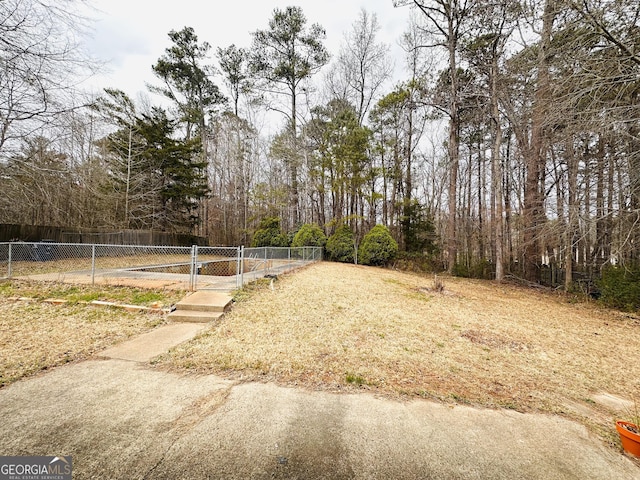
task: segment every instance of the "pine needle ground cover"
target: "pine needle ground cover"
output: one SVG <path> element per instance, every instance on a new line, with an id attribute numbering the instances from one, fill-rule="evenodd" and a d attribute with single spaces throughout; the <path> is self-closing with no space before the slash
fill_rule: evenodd
<path id="1" fill-rule="evenodd" d="M 104 288 L 46 283 L 13 281 L 0 283 L 0 387 L 22 378 L 59 365 L 88 358 L 100 351 L 132 336 L 148 331 L 164 321 L 163 315 L 131 312 L 122 309 L 91 306 L 84 303 L 94 300 L 108 301 L 118 303 L 151 306 L 169 305 L 180 299 L 184 292 L 168 292 L 116 287 Z M 67 303 L 59 305 L 42 302 L 48 298 L 64 299 Z"/>
<path id="2" fill-rule="evenodd" d="M 244 295 L 229 314 L 200 336 L 159 358 L 156 363 L 182 370 L 223 375 L 243 381 L 274 381 L 287 385 L 342 391 L 366 390 L 385 395 L 426 398 L 491 407 L 565 414 L 578 418 L 588 411 L 586 422 L 605 428 L 611 423 L 611 412 L 597 410 L 592 396 L 604 392 L 628 398 L 640 392 L 640 361 L 624 361 L 624 357 L 637 359 L 640 342 L 640 318 L 601 308 L 593 303 L 571 303 L 563 296 L 490 282 L 444 278 L 445 291 L 438 293 L 433 278 L 380 269 L 324 262 L 304 269 Z"/>

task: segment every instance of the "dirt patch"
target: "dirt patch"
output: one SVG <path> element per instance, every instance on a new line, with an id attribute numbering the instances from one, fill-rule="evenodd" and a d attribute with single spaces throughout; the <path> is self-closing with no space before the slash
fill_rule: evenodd
<path id="1" fill-rule="evenodd" d="M 488 347 L 488 350 L 495 349 L 508 349 L 518 351 L 528 350 L 531 347 L 524 343 L 513 340 L 509 338 L 494 334 L 490 332 L 486 332 L 475 330 L 468 330 L 461 333 L 460 336 L 467 339 L 474 344 L 481 345 Z"/>

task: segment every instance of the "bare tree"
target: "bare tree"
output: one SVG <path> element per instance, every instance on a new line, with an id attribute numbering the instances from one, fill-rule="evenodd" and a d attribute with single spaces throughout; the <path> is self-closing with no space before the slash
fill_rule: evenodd
<path id="1" fill-rule="evenodd" d="M 209 170 L 211 197 L 207 201 L 212 205 L 208 209 L 211 217 L 205 220 L 210 223 L 209 230 L 214 233 L 216 241 L 224 244 L 249 243 L 248 233 L 251 214 L 250 207 L 250 199 L 255 190 L 256 173 L 260 167 L 258 156 L 258 134 L 248 122 L 228 111 L 217 118 L 211 125 L 212 132 L 208 155 L 210 159 Z"/>
<path id="2" fill-rule="evenodd" d="M 458 177 L 460 138 L 459 140 L 461 95 L 459 73 L 459 44 L 469 21 L 473 2 L 466 0 L 394 0 L 394 5 L 414 5 L 423 15 L 425 22 L 425 28 L 431 35 L 433 42 L 423 47 L 431 47 L 444 48 L 447 53 L 447 69 L 449 90 L 447 112 L 449 119 L 449 136 L 448 140 L 449 174 L 448 200 L 449 204 L 447 234 L 448 270 L 452 272 L 457 261 L 457 240 L 456 236 L 457 214 L 457 201 Z"/>
<path id="3" fill-rule="evenodd" d="M 0 153 L 8 149 L 17 149 L 21 140 L 28 137 L 39 128 L 58 115 L 78 107 L 68 100 L 68 96 L 95 65 L 87 59 L 80 48 L 82 35 L 88 22 L 77 13 L 80 0 L 1 0 L 0 5 Z"/>
<path id="4" fill-rule="evenodd" d="M 500 107 L 504 73 L 505 50 L 515 26 L 520 10 L 517 4 L 509 0 L 489 0 L 477 2 L 474 8 L 474 23 L 473 34 L 466 43 L 465 52 L 472 70 L 478 75 L 479 88 L 489 93 L 478 92 L 482 98 L 486 98 L 486 108 L 490 118 L 490 128 L 492 137 L 490 182 L 491 182 L 491 239 L 496 281 L 502 281 L 505 273 L 504 223 L 503 166 L 502 151 L 504 119 Z"/>
<path id="5" fill-rule="evenodd" d="M 390 58 L 388 45 L 375 41 L 380 28 L 376 13 L 370 14 L 362 7 L 358 19 L 353 23 L 351 31 L 347 32 L 335 65 L 326 78 L 332 97 L 346 100 L 355 107 L 360 125 L 362 125 L 373 101 L 393 72 L 393 63 Z"/>

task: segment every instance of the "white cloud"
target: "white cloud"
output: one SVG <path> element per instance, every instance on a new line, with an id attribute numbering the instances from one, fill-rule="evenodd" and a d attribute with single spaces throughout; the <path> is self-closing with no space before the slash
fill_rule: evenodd
<path id="1" fill-rule="evenodd" d="M 327 35 L 325 44 L 334 57 L 337 53 L 345 33 L 356 19 L 361 8 L 376 14 L 381 25 L 380 40 L 394 46 L 405 27 L 409 12 L 407 8 L 394 9 L 392 0 L 305 0 L 293 1 L 269 0 L 247 0 L 235 2 L 205 2 L 201 0 L 182 0 L 178 2 L 162 0 L 91 0 L 96 10 L 90 14 L 96 20 L 94 37 L 86 46 L 93 55 L 106 62 L 111 73 L 96 77 L 91 83 L 97 88 L 108 87 L 119 88 L 132 95 L 145 88 L 145 83 L 153 82 L 154 78 L 151 67 L 170 44 L 167 34 L 172 30 L 179 30 L 186 26 L 193 27 L 200 41 L 208 41 L 212 46 L 214 52 L 217 47 L 225 47 L 233 43 L 239 46 L 250 47 L 251 33 L 258 29 L 266 29 L 274 9 L 298 4 L 303 10 L 309 23 L 319 23 L 326 29 Z M 402 59 L 396 59 L 397 69 L 402 63 Z M 397 54 L 399 49 L 392 50 Z"/>
<path id="2" fill-rule="evenodd" d="M 128 20 L 117 19 L 110 17 L 106 17 L 95 22 L 93 36 L 88 43 L 88 47 L 92 54 L 100 60 L 108 62 L 115 68 L 122 67 L 127 57 L 149 55 L 151 51 L 150 39 L 145 38 Z"/>

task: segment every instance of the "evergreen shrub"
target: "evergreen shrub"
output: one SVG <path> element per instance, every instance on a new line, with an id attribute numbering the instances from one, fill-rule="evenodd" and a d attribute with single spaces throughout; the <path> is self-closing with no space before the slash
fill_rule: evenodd
<path id="1" fill-rule="evenodd" d="M 323 247 L 327 244 L 327 237 L 319 226 L 315 224 L 305 224 L 298 230 L 293 239 L 291 246 L 296 247 L 312 246 Z"/>
<path id="2" fill-rule="evenodd" d="M 627 311 L 635 311 L 640 310 L 640 265 L 628 267 L 610 266 L 604 268 L 602 272 L 602 277 L 597 283 L 600 293 L 600 300 L 607 306 Z"/>
<path id="3" fill-rule="evenodd" d="M 346 225 L 342 225 L 336 230 L 334 234 L 329 237 L 326 244 L 326 250 L 327 256 L 330 261 L 334 261 L 346 263 L 354 263 L 354 235 L 351 229 Z"/>
<path id="4" fill-rule="evenodd" d="M 391 235 L 387 227 L 380 225 L 375 225 L 365 236 L 360 246 L 358 258 L 359 263 L 366 265 L 383 266 L 394 260 L 398 252 L 398 245 Z"/>
<path id="5" fill-rule="evenodd" d="M 280 219 L 276 217 L 267 217 L 261 221 L 259 226 L 254 235 L 251 247 L 289 247 L 289 240 L 287 235 L 280 230 Z"/>

